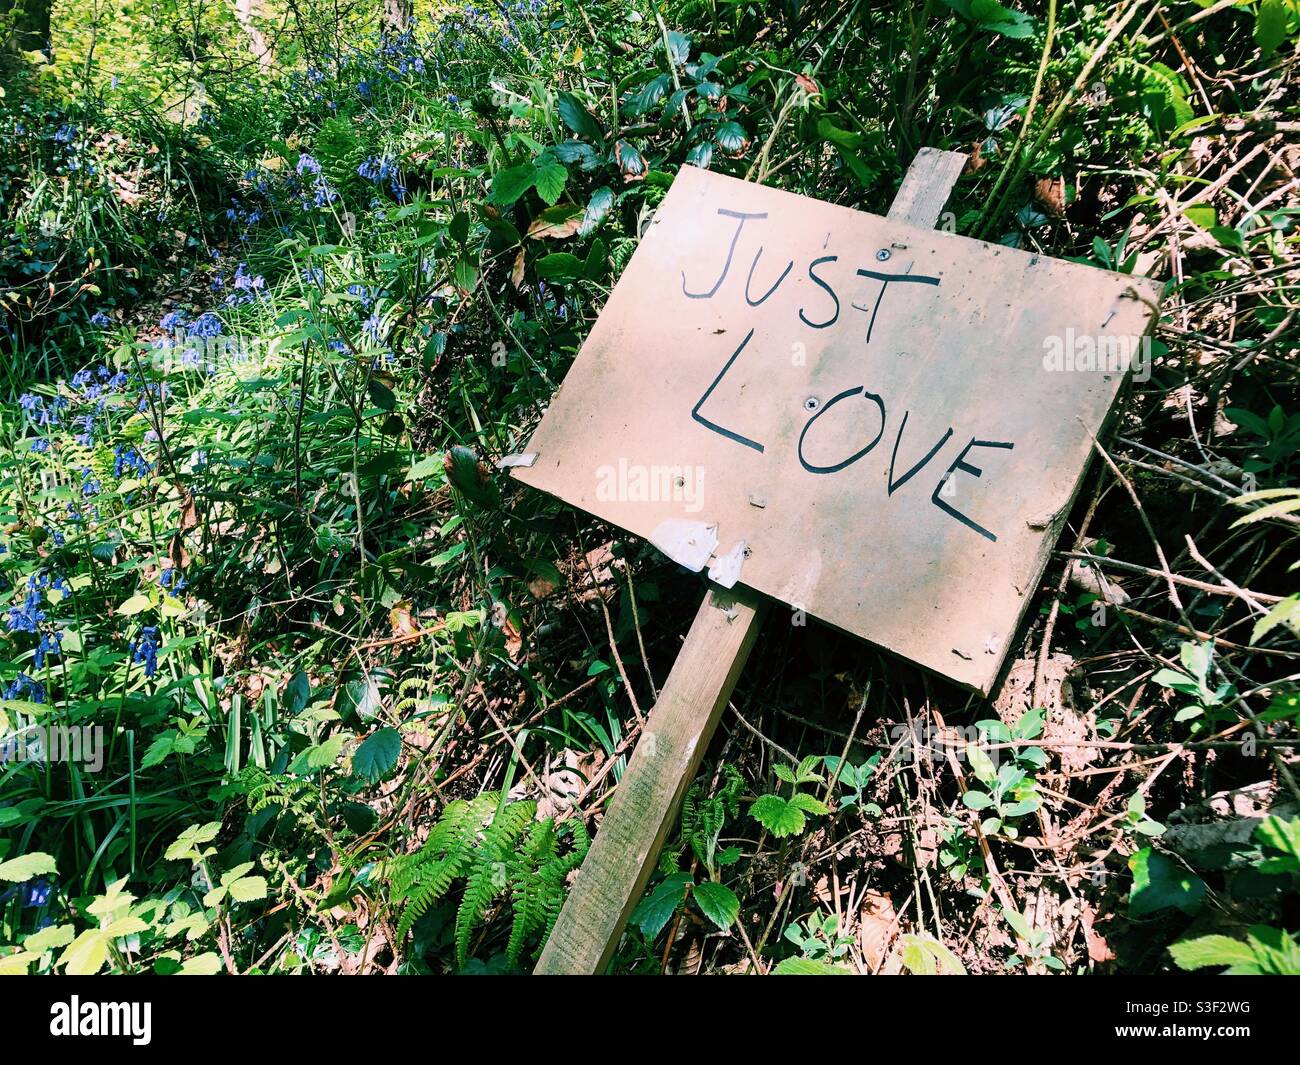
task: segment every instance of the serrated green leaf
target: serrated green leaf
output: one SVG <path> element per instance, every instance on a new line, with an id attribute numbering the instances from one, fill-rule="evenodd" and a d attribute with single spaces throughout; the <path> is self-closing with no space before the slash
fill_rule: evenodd
<path id="1" fill-rule="evenodd" d="M 39 876 L 57 873 L 57 864 L 53 856 L 44 852 L 32 852 L 16 858 L 0 863 L 0 881 L 22 883 Z"/>
<path id="2" fill-rule="evenodd" d="M 566 168 L 559 162 L 552 160 L 537 163 L 535 174 L 534 183 L 540 197 L 549 207 L 557 203 L 564 190 L 568 175 Z"/>
<path id="3" fill-rule="evenodd" d="M 241 902 L 248 902 L 267 898 L 268 888 L 267 882 L 263 876 L 247 876 L 235 881 L 228 886 L 229 894 L 234 901 Z"/>
<path id="4" fill-rule="evenodd" d="M 685 897 L 688 886 L 692 883 L 693 877 L 688 873 L 674 873 L 662 880 L 637 907 L 630 918 L 630 922 L 639 928 L 648 938 L 653 939 L 661 931 Z"/>
<path id="5" fill-rule="evenodd" d="M 1209 935 L 1170 944 L 1168 950 L 1176 965 L 1185 970 L 1193 970 L 1210 966 L 1254 965 L 1256 960 L 1253 949 L 1246 942 L 1235 940 L 1225 935 Z"/>
<path id="6" fill-rule="evenodd" d="M 93 975 L 99 972 L 107 960 L 110 939 L 97 929 L 88 929 L 80 934 L 63 952 L 58 960 L 57 964 L 64 967 L 65 974 L 73 976 Z"/>
<path id="7" fill-rule="evenodd" d="M 382 728 L 371 734 L 357 747 L 352 756 L 352 770 L 355 775 L 373 784 L 385 778 L 396 766 L 401 753 L 401 736 L 397 729 L 390 728 Z"/>
<path id="8" fill-rule="evenodd" d="M 494 177 L 488 201 L 494 205 L 503 206 L 513 205 L 534 183 L 535 171 L 532 163 L 527 163 L 501 170 Z"/>
<path id="9" fill-rule="evenodd" d="M 781 838 L 801 832 L 806 824 L 805 814 L 795 806 L 779 796 L 771 794 L 758 797 L 752 804 L 749 811 L 751 816 L 757 820 L 775 836 Z"/>
<path id="10" fill-rule="evenodd" d="M 692 890 L 692 894 L 697 904 L 706 917 L 720 929 L 727 930 L 735 923 L 739 913 L 740 903 L 733 891 L 721 884 L 708 881 L 696 885 Z"/>

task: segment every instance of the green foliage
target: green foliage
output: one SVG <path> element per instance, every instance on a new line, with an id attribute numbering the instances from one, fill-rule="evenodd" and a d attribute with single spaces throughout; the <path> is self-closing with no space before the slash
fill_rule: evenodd
<path id="1" fill-rule="evenodd" d="M 396 934 L 404 941 L 417 921 L 459 881 L 463 881 L 455 921 L 455 950 L 458 965 L 464 969 L 471 952 L 471 938 L 486 920 L 497 899 L 506 899 L 513 917 L 505 954 L 509 963 L 516 964 L 531 943 L 538 953 L 555 922 L 564 898 L 565 880 L 586 855 L 590 840 L 580 819 L 574 819 L 557 826 L 550 819 L 536 820 L 536 802 L 504 802 L 498 793 L 486 792 L 473 799 L 450 802 L 418 851 L 390 861 L 386 873 L 393 904 L 402 908 Z"/>
<path id="2" fill-rule="evenodd" d="M 1234 329 L 1205 347 L 1244 369 L 1191 385 L 1197 440 L 1175 458 L 1231 457 L 1198 470 L 1245 508 L 1235 537 L 1285 528 L 1297 509 L 1294 389 L 1274 386 L 1293 305 L 1294 210 L 1270 196 L 1273 177 L 1249 167 L 1215 204 L 1196 197 L 1213 179 L 1191 147 L 1229 123 L 1274 121 L 1300 20 L 1294 0 L 1270 0 L 1209 13 L 1186 40 L 1227 73 L 1193 83 L 1169 40 L 1127 31 L 1099 56 L 1113 13 L 1087 5 L 1059 18 L 1041 86 L 1035 85 L 1046 20 L 1022 5 L 979 0 L 896 7 L 669 3 L 656 9 L 560 1 L 537 10 L 432 9 L 411 36 L 376 38 L 381 4 L 270 6 L 265 68 L 231 5 L 111 9 L 74 0 L 56 7 L 53 55 L 0 66 L 0 380 L 0 575 L 8 623 L 0 653 L 0 741 L 30 722 L 101 730 L 101 761 L 0 764 L 0 970 L 28 972 L 338 971 L 361 959 L 392 904 L 405 968 L 510 969 L 543 941 L 587 841 L 581 816 L 538 821 L 508 794 L 521 756 L 541 771 L 557 753 L 614 757 L 602 788 L 618 779 L 630 717 L 614 657 L 570 616 L 594 605 L 568 509 L 512 489 L 492 460 L 522 447 L 684 163 L 881 213 L 918 147 L 980 148 L 942 226 L 1126 273 L 1140 271 L 1184 220 L 1197 232 L 1180 246 L 1177 294 L 1187 307 L 1233 305 Z M 678 915 L 712 930 L 767 912 L 770 853 L 797 849 L 831 808 L 885 824 L 881 756 L 777 766 L 778 786 L 753 782 L 743 753 L 711 794 L 697 782 L 636 929 L 653 938 Z M 1177 705 L 1143 719 L 1209 736 L 1249 705 L 1263 737 L 1290 738 L 1300 715 L 1292 685 L 1246 672 L 1223 643 L 1216 653 L 1194 643 L 1154 678 Z M 982 722 L 1007 762 L 972 761 L 974 804 L 1000 857 L 1035 815 L 1045 758 L 1032 715 L 1011 728 Z M 620 542 L 613 638 L 626 663 L 643 630 L 653 659 L 680 600 L 646 556 Z M 943 868 L 978 896 L 987 891 L 985 863 L 965 813 L 937 841 Z M 1255 614 L 1251 641 L 1282 649 L 1300 630 L 1300 598 L 1289 585 Z M 1145 858 L 1138 898 L 1167 924 L 1191 891 L 1157 856 Z M 1157 354 L 1153 397 L 1183 396 L 1192 366 L 1183 321 Z M 1126 844 L 1158 837 L 1168 800 L 1134 794 L 1111 827 Z M 1291 885 L 1292 838 L 1275 825 L 1257 845 L 1261 877 Z M 1060 608 L 1091 641 L 1108 638 L 1086 594 Z M 952 967 L 930 940 L 905 941 L 914 972 Z M 1032 192 L 1035 179 L 1060 180 L 1069 217 L 1052 213 Z M 846 934 L 808 921 L 799 940 L 811 954 Z M 1196 601 L 1194 624 L 1218 633 L 1216 615 Z M 443 812 L 414 854 L 410 831 Z M 951 780 L 927 798 L 960 808 Z"/>
<path id="3" fill-rule="evenodd" d="M 749 809 L 749 814 L 776 837 L 781 838 L 801 834 L 805 829 L 808 815 L 824 816 L 831 812 L 825 803 L 812 794 L 798 790 L 802 784 L 824 782 L 823 777 L 813 769 L 824 759 L 811 755 L 802 761 L 794 771 L 784 764 L 777 763 L 773 770 L 780 781 L 789 786 L 791 792 L 788 796 L 772 793 L 761 795 L 754 800 Z"/>
<path id="4" fill-rule="evenodd" d="M 1133 880 L 1129 898 L 1129 912 L 1135 916 L 1145 916 L 1165 909 L 1176 908 L 1190 914 L 1199 910 L 1204 902 L 1206 886 L 1203 880 L 1189 872 L 1174 859 L 1149 847 L 1140 849 L 1131 856 L 1128 863 L 1133 875 Z"/>
<path id="5" fill-rule="evenodd" d="M 968 744 L 965 753 L 976 779 L 982 787 L 969 787 L 961 798 L 966 807 L 983 814 L 981 829 L 985 835 L 1002 834 L 1014 840 L 1019 833 L 1018 820 L 1038 810 L 1041 803 L 1033 770 L 1045 765 L 1046 756 L 1042 749 L 1031 744 L 1043 732 L 1046 712 L 1040 708 L 1025 712 L 1010 729 L 999 720 L 986 720 L 976 723 L 980 731 L 992 744 L 1009 745 L 1013 761 L 998 766 L 981 745 Z"/>

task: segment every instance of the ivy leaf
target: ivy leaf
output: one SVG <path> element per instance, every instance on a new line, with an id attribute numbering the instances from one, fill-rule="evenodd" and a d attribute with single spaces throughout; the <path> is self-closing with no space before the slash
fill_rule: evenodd
<path id="1" fill-rule="evenodd" d="M 1206 885 L 1201 879 L 1187 872 L 1170 858 L 1149 848 L 1144 848 L 1131 856 L 1128 863 L 1134 877 L 1129 900 L 1130 913 L 1135 916 L 1142 916 L 1169 908 L 1176 908 L 1188 914 L 1195 913 L 1202 905 L 1206 892 Z"/>
<path id="2" fill-rule="evenodd" d="M 566 126 L 576 135 L 592 141 L 602 141 L 604 132 L 599 122 L 571 92 L 561 92 L 558 97 L 557 108 L 559 116 Z"/>
<path id="3" fill-rule="evenodd" d="M 749 814 L 779 839 L 801 832 L 805 826 L 806 820 L 804 813 L 797 807 L 776 794 L 769 794 L 758 797 L 751 805 Z"/>
<path id="4" fill-rule="evenodd" d="M 710 881 L 696 885 L 692 892 L 696 902 L 703 914 L 720 929 L 727 930 L 734 924 L 738 916 L 740 904 L 736 895 L 724 885 Z"/>
<path id="5" fill-rule="evenodd" d="M 637 907 L 630 919 L 651 940 L 661 931 L 685 897 L 688 886 L 692 883 L 693 877 L 688 873 L 675 873 L 665 878 Z"/>
<path id="6" fill-rule="evenodd" d="M 373 784 L 385 778 L 396 767 L 401 751 L 401 740 L 399 731 L 392 728 L 381 728 L 367 737 L 352 754 L 352 770 L 355 775 Z"/>

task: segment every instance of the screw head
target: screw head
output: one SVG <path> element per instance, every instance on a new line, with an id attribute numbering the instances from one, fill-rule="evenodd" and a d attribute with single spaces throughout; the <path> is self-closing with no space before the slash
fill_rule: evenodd
<path id="1" fill-rule="evenodd" d="M 891 257 L 891 253 L 889 249 L 883 248 L 877 251 L 876 256 L 876 260 L 883 262 L 887 260 Z"/>
<path id="2" fill-rule="evenodd" d="M 809 396 L 803 403 L 804 409 L 810 412 L 816 411 L 820 406 L 820 400 L 814 396 Z"/>

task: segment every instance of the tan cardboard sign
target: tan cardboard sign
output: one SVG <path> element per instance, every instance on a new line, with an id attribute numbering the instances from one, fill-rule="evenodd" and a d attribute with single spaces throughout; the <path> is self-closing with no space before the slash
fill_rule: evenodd
<path id="1" fill-rule="evenodd" d="M 530 466 L 515 466 L 513 475 L 652 542 L 671 557 L 729 587 L 738 582 L 985 693 L 995 679 L 1127 369 L 1150 372 L 1145 341 L 1161 293 L 1159 284 L 909 225 L 688 167 L 681 170 L 529 444 Z"/>

